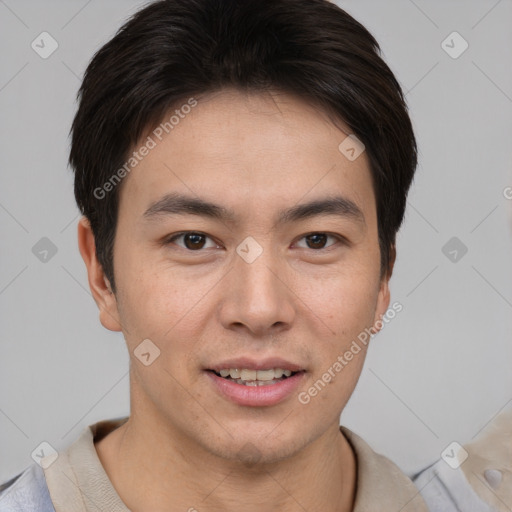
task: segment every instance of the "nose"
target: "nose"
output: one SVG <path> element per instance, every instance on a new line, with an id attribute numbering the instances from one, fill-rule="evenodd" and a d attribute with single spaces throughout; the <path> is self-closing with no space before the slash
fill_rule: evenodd
<path id="1" fill-rule="evenodd" d="M 253 336 L 262 337 L 276 334 L 288 330 L 292 325 L 296 314 L 294 303 L 296 296 L 287 283 L 283 267 L 270 250 L 263 250 L 262 254 L 254 261 L 250 263 L 237 256 L 234 262 L 234 268 L 228 273 L 220 308 L 220 320 L 224 328 L 234 330 L 250 332 Z"/>

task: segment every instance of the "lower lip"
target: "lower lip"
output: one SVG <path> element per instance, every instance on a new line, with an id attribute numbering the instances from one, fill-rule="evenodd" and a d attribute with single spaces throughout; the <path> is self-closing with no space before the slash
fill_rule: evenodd
<path id="1" fill-rule="evenodd" d="M 274 384 L 261 386 L 248 386 L 243 384 L 239 384 L 232 380 L 223 378 L 210 371 L 205 371 L 219 392 L 233 402 L 239 405 L 256 407 L 261 406 L 269 406 L 277 404 L 292 394 L 296 390 L 304 376 L 305 371 L 299 372 Z"/>

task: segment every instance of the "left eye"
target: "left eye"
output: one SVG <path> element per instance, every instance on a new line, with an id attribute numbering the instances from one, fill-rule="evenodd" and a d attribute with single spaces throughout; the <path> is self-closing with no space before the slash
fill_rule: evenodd
<path id="1" fill-rule="evenodd" d="M 306 240 L 307 245 L 305 248 L 313 249 L 317 250 L 326 248 L 326 244 L 329 238 L 333 239 L 335 242 L 338 240 L 335 236 L 324 233 L 312 233 L 305 236 L 300 240 Z M 330 244 L 328 247 L 334 244 Z"/>

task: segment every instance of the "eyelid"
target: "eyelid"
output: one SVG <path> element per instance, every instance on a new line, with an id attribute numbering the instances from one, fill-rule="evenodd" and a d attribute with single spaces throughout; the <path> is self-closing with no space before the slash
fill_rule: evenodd
<path id="1" fill-rule="evenodd" d="M 299 241 L 312 235 L 319 234 L 326 235 L 327 237 L 331 237 L 335 239 L 343 245 L 349 245 L 350 243 L 346 238 L 341 235 L 325 231 L 313 231 L 300 236 L 297 240 Z M 314 252 L 320 253 L 320 252 L 329 250 L 337 244 L 335 243 L 323 248 L 319 249 L 312 249 L 305 247 L 299 247 L 302 249 L 308 249 Z"/>
<path id="2" fill-rule="evenodd" d="M 161 241 L 164 246 L 174 243 L 175 240 L 185 235 L 190 234 L 194 234 L 203 236 L 211 241 L 218 246 L 220 245 L 209 235 L 200 231 L 188 230 L 190 231 L 185 231 L 174 233 L 171 235 L 166 237 Z M 195 252 L 198 253 L 203 251 L 204 249 L 202 248 L 198 250 L 194 251 L 178 245 L 179 248 L 191 253 Z"/>

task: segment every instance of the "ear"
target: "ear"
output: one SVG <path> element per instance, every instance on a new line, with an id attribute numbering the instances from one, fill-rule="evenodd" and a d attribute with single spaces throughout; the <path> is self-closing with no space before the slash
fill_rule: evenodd
<path id="1" fill-rule="evenodd" d="M 87 269 L 89 286 L 93 297 L 99 309 L 99 316 L 101 324 L 107 329 L 113 331 L 122 331 L 116 297 L 112 291 L 111 286 L 103 271 L 103 269 L 96 256 L 96 248 L 94 236 L 89 222 L 86 217 L 82 217 L 78 224 L 78 243 L 80 252 Z"/>
<path id="2" fill-rule="evenodd" d="M 381 279 L 376 308 L 372 330 L 376 333 L 382 329 L 382 318 L 388 309 L 390 302 L 390 296 L 389 283 L 393 270 L 396 258 L 396 246 L 392 245 L 389 252 L 389 262 L 388 267 Z"/>

